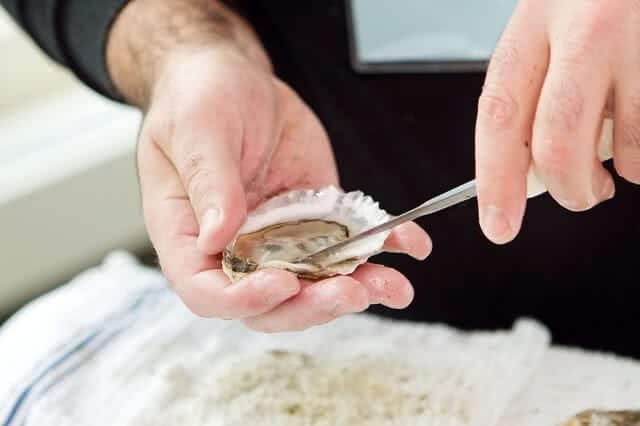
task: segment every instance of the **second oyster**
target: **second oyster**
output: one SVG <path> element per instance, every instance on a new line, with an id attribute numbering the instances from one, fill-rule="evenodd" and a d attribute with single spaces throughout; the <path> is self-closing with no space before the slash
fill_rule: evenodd
<path id="1" fill-rule="evenodd" d="M 624 411 L 607 411 L 590 410 L 580 413 L 561 425 L 564 426 L 640 426 L 640 411 L 634 411 L 630 410 Z"/>

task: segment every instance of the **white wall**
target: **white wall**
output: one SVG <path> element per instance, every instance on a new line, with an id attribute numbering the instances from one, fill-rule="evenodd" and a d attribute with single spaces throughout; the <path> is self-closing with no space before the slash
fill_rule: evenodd
<path id="1" fill-rule="evenodd" d="M 105 100 L 78 83 L 70 73 L 52 62 L 24 36 L 0 9 L 0 315 L 9 312 L 31 298 L 60 284 L 69 277 L 98 262 L 108 252 L 115 249 L 144 250 L 149 248 L 142 220 L 135 168 L 135 142 L 141 116 L 136 110 Z"/>
<path id="2" fill-rule="evenodd" d="M 65 70 L 57 66 L 35 47 L 31 41 L 17 28 L 4 11 L 0 7 L 0 60 L 2 64 L 0 68 L 0 113 L 9 108 L 13 108 L 54 92 L 68 89 L 75 84 L 74 80 Z"/>

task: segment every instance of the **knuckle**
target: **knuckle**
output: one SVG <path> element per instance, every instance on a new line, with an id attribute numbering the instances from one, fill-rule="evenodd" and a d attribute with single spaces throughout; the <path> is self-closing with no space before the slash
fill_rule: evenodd
<path id="1" fill-rule="evenodd" d="M 197 152 L 193 152 L 186 156 L 180 167 L 181 168 L 185 187 L 191 198 L 192 197 L 198 197 L 205 194 L 208 180 L 211 174 L 209 170 L 204 165 L 205 160 L 203 155 Z"/>
<path id="2" fill-rule="evenodd" d="M 577 38 L 576 36 L 572 36 L 566 40 L 565 40 L 563 48 L 558 50 L 553 59 L 551 67 L 566 73 L 569 74 L 575 72 L 576 69 L 584 68 L 589 51 L 591 48 L 589 42 L 581 38 Z"/>
<path id="3" fill-rule="evenodd" d="M 620 123 L 620 126 L 622 134 L 622 145 L 625 150 L 630 150 L 634 152 L 638 157 L 638 161 L 640 161 L 640 121 L 632 119 L 630 120 L 625 120 Z"/>
<path id="4" fill-rule="evenodd" d="M 567 74 L 560 84 L 556 84 L 551 88 L 548 96 L 549 106 L 547 117 L 550 127 L 554 130 L 558 130 L 564 133 L 570 133 L 576 130 L 584 113 L 585 102 L 583 93 L 579 85 L 574 78 Z"/>
<path id="5" fill-rule="evenodd" d="M 513 122 L 518 110 L 518 106 L 514 97 L 501 81 L 507 76 L 515 74 L 520 65 L 520 56 L 516 41 L 508 36 L 503 36 L 492 55 L 487 73 L 487 81 L 484 86 L 480 97 L 478 101 L 478 109 L 479 117 L 484 125 L 497 130 L 503 128 L 509 127 Z"/>
<path id="6" fill-rule="evenodd" d="M 565 39 L 560 43 L 560 47 L 555 52 L 555 56 L 553 48 L 551 51 L 553 57 L 552 62 L 555 66 L 563 71 L 570 73 L 577 68 L 581 68 L 585 66 L 585 62 L 592 56 L 592 51 L 594 47 L 594 41 L 589 31 L 583 29 L 575 30 L 569 27 Z"/>
<path id="7" fill-rule="evenodd" d="M 489 74 L 499 76 L 509 75 L 514 72 L 520 63 L 520 55 L 518 47 L 518 42 L 513 38 L 503 35 L 491 56 L 488 72 Z"/>
<path id="8" fill-rule="evenodd" d="M 592 48 L 611 34 L 611 28 L 617 24 L 618 14 L 615 7 L 612 7 L 611 2 L 601 1 L 588 1 L 583 3 L 583 9 L 573 17 L 566 29 L 566 38 L 568 51 L 575 53 L 574 58 L 578 59 L 592 52 Z"/>
<path id="9" fill-rule="evenodd" d="M 492 86 L 485 86 L 478 102 L 478 111 L 482 124 L 494 130 L 500 130 L 509 128 L 513 123 L 518 111 L 518 107 L 514 98 L 510 93 L 503 88 Z"/>
<path id="10" fill-rule="evenodd" d="M 542 170 L 546 174 L 551 174 L 556 177 L 562 177 L 567 175 L 569 171 L 570 151 L 567 143 L 559 138 L 543 138 L 533 144 L 533 152 L 532 152 L 534 163 L 538 169 Z"/>
<path id="11" fill-rule="evenodd" d="M 610 8 L 605 5 L 606 2 L 594 2 L 595 4 L 591 13 L 588 13 L 582 23 L 582 30 L 578 32 L 582 41 L 581 46 L 584 50 L 585 54 L 587 48 L 591 47 L 605 36 L 610 33 L 612 24 L 609 11 Z"/>
<path id="12" fill-rule="evenodd" d="M 191 181 L 198 177 L 203 170 L 204 160 L 204 156 L 195 149 L 189 149 L 186 154 L 182 156 L 182 160 L 180 165 L 181 171 L 185 178 L 187 182 Z"/>

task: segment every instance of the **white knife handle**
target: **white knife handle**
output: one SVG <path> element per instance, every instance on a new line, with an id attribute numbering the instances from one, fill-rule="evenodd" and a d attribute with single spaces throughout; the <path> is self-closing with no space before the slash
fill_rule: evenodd
<path id="1" fill-rule="evenodd" d="M 613 120 L 609 119 L 604 119 L 602 129 L 601 136 L 598 147 L 598 156 L 601 161 L 607 161 L 613 157 Z M 531 165 L 527 178 L 527 197 L 530 198 L 540 195 L 548 190 L 538 177 L 535 169 L 533 165 Z"/>

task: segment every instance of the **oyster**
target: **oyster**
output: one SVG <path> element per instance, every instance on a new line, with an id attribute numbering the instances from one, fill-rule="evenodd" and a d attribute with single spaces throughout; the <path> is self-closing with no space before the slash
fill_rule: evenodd
<path id="1" fill-rule="evenodd" d="M 580 413 L 568 421 L 562 424 L 562 426 L 640 426 L 640 411 L 607 411 L 589 410 Z"/>
<path id="2" fill-rule="evenodd" d="M 316 279 L 353 272 L 360 264 L 365 263 L 370 256 L 381 252 L 389 232 L 384 232 L 348 246 L 320 264 L 302 262 L 307 256 L 388 220 L 389 216 L 372 198 L 359 191 L 345 193 L 332 186 L 316 190 L 302 190 L 285 193 L 268 200 L 251 213 L 233 241 L 223 251 L 223 269 L 232 281 L 237 281 L 247 274 L 263 268 L 276 268 L 288 270 L 303 278 Z"/>

